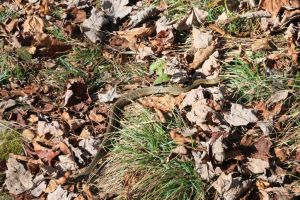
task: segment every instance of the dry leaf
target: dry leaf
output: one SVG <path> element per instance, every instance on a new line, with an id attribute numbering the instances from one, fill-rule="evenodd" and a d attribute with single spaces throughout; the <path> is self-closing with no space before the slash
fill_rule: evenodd
<path id="1" fill-rule="evenodd" d="M 197 49 L 203 49 L 207 47 L 211 44 L 213 38 L 211 33 L 205 32 L 207 33 L 202 32 L 198 29 L 194 27 L 193 28 L 192 32 L 193 38 L 193 47 Z"/>
<path id="2" fill-rule="evenodd" d="M 278 13 L 279 11 L 282 7 L 300 7 L 300 2 L 297 0 L 260 0 L 259 5 L 259 9 L 262 9 L 267 11 L 271 13 L 274 18 Z"/>
<path id="3" fill-rule="evenodd" d="M 194 70 L 200 67 L 213 53 L 215 51 L 216 45 L 217 44 L 215 40 L 212 44 L 204 49 L 200 49 L 195 53 L 193 61 L 189 66 L 190 69 Z"/>
<path id="4" fill-rule="evenodd" d="M 166 96 L 158 97 L 145 97 L 141 99 L 139 99 L 139 103 L 140 103 L 144 106 L 150 108 L 155 108 L 164 112 L 170 112 L 174 109 L 175 105 L 175 98 L 169 95 L 164 95 Z"/>
<path id="5" fill-rule="evenodd" d="M 184 145 L 186 143 L 193 143 L 193 140 L 189 138 L 186 138 L 179 133 L 175 130 L 171 130 L 170 133 L 170 135 L 172 139 L 176 144 L 180 145 Z"/>
<path id="6" fill-rule="evenodd" d="M 68 107 L 73 106 L 82 102 L 87 102 L 87 103 L 91 101 L 91 99 L 89 95 L 87 86 L 82 78 L 77 78 L 79 79 L 73 79 L 69 80 L 67 86 L 67 90 L 65 94 L 64 106 Z"/>
<path id="7" fill-rule="evenodd" d="M 296 198 L 292 191 L 288 190 L 287 188 L 281 187 L 269 187 L 271 188 L 267 188 L 263 191 L 260 191 L 262 195 L 262 200 L 291 200 Z"/>
<path id="8" fill-rule="evenodd" d="M 230 124 L 234 126 L 245 126 L 249 124 L 250 123 L 254 123 L 258 121 L 258 118 L 253 114 L 253 110 L 251 109 L 247 109 L 242 107 L 242 105 L 232 103 L 230 114 L 225 114 L 224 119 Z"/>
<path id="9" fill-rule="evenodd" d="M 215 78 L 218 77 L 221 71 L 221 68 L 217 58 L 219 57 L 219 53 L 220 52 L 216 51 L 211 55 L 210 55 L 208 59 L 203 63 L 202 67 L 196 70 L 196 72 L 199 72 L 204 75 L 207 79 L 211 78 Z"/>
<path id="10" fill-rule="evenodd" d="M 62 136 L 64 132 L 63 131 L 59 123 L 57 122 L 59 121 L 54 121 L 49 123 L 44 121 L 38 121 L 38 134 L 41 136 L 43 136 L 49 133 L 50 134 L 54 136 L 54 137 L 58 137 Z"/>
<path id="11" fill-rule="evenodd" d="M 176 29 L 179 30 L 188 30 L 192 28 L 192 25 L 198 26 L 205 21 L 208 15 L 208 12 L 201 10 L 197 8 L 193 7 L 190 11 L 188 15 L 179 21 L 175 26 Z"/>
<path id="12" fill-rule="evenodd" d="M 237 177 L 233 178 L 231 173 L 227 175 L 224 173 L 222 173 L 218 178 L 212 185 L 218 192 L 221 195 L 222 199 L 227 200 L 239 199 L 244 193 L 248 191 L 248 190 L 251 186 L 253 184 L 253 180 L 249 179 L 250 180 L 242 180 L 242 178 L 241 177 Z"/>
<path id="13" fill-rule="evenodd" d="M 66 190 L 65 190 L 59 185 L 54 192 L 49 193 L 47 197 L 47 200 L 59 200 L 57 199 L 66 200 L 70 200 L 77 196 L 75 193 L 70 192 L 70 193 Z"/>
<path id="14" fill-rule="evenodd" d="M 71 155 L 61 155 L 57 158 L 59 158 L 59 163 L 58 165 L 65 171 L 70 171 L 78 169 L 78 167 L 71 157 Z"/>
<path id="15" fill-rule="evenodd" d="M 108 91 L 105 93 L 98 93 L 98 97 L 99 101 L 104 103 L 113 101 L 114 99 L 119 97 L 118 93 L 117 95 L 116 87 L 111 88 L 109 91 Z"/>
<path id="16" fill-rule="evenodd" d="M 41 175 L 37 175 L 34 179 L 33 182 L 34 184 L 38 184 L 35 188 L 31 190 L 31 194 L 35 197 L 38 197 L 43 193 L 47 186 L 45 181 L 40 182 L 44 177 L 44 175 L 43 174 L 39 174 Z"/>
<path id="17" fill-rule="evenodd" d="M 26 170 L 22 164 L 16 161 L 17 160 L 13 158 L 9 158 L 7 162 L 7 170 L 5 171 L 6 177 L 5 184 L 10 193 L 17 195 L 22 193 L 27 190 L 33 187 L 32 176 L 30 172 Z"/>
<path id="18" fill-rule="evenodd" d="M 129 4 L 129 0 L 105 0 L 103 1 L 102 2 L 102 7 L 103 9 L 110 18 L 112 18 L 112 21 L 117 22 L 117 19 L 122 19 L 127 16 L 127 15 L 131 13 L 132 9 L 132 7 L 130 6 L 125 6 Z"/>
<path id="19" fill-rule="evenodd" d="M 290 155 L 289 149 L 285 147 L 276 147 L 274 150 L 274 152 L 277 158 L 282 162 L 286 161 L 286 160 Z"/>
<path id="20" fill-rule="evenodd" d="M 26 20 L 24 22 L 23 27 L 24 25 L 24 30 L 23 30 L 26 34 L 27 32 L 36 33 L 43 33 L 44 28 L 44 24 L 43 20 L 38 16 L 34 15 L 32 16 L 28 16 Z"/>
<path id="21" fill-rule="evenodd" d="M 276 91 L 267 101 L 266 104 L 271 104 L 269 103 L 273 104 L 286 99 L 287 98 L 289 93 L 293 91 L 290 90 L 278 90 L 280 91 Z"/>
<path id="22" fill-rule="evenodd" d="M 130 20 L 131 19 L 129 23 L 128 24 L 129 27 L 133 28 L 137 26 L 139 24 L 143 22 L 147 19 L 151 17 L 153 17 L 159 14 L 160 11 L 155 7 L 149 7 L 142 10 L 134 15 L 130 16 Z"/>
<path id="23" fill-rule="evenodd" d="M 252 51 L 257 51 L 259 50 L 263 51 L 272 50 L 272 46 L 271 48 L 269 40 L 268 38 L 261 38 L 263 39 L 259 39 L 255 41 L 254 42 L 251 46 Z"/>
<path id="24" fill-rule="evenodd" d="M 81 26 L 83 30 L 83 31 L 88 38 L 89 39 L 94 43 L 95 43 L 98 41 L 102 41 L 102 35 L 100 32 L 102 26 L 108 23 L 108 20 L 104 17 L 104 13 L 99 11 L 98 13 L 95 7 L 91 11 L 91 16 L 82 23 Z"/>
<path id="25" fill-rule="evenodd" d="M 247 163 L 247 167 L 252 173 L 256 174 L 260 174 L 265 173 L 266 169 L 267 169 L 271 166 L 269 166 L 269 162 L 264 160 L 253 158 L 248 158 L 249 161 Z"/>
<path id="26" fill-rule="evenodd" d="M 92 156 L 95 156 L 99 148 L 99 141 L 96 141 L 96 140 L 92 138 L 87 138 L 89 139 L 84 139 L 79 142 L 79 146 L 83 148 L 89 152 Z"/>
<path id="27" fill-rule="evenodd" d="M 223 136 L 220 136 L 212 145 L 212 154 L 216 161 L 221 162 L 223 162 L 225 158 L 225 152 L 223 142 Z"/>

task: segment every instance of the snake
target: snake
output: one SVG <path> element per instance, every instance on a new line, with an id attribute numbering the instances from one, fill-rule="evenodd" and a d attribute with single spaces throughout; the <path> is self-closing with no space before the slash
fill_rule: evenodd
<path id="1" fill-rule="evenodd" d="M 112 145 L 112 141 L 111 136 L 117 131 L 120 124 L 119 123 L 120 116 L 124 107 L 134 101 L 142 97 L 159 94 L 168 94 L 173 96 L 177 96 L 183 93 L 189 92 L 191 90 L 201 85 L 212 86 L 220 83 L 222 78 L 218 77 L 211 79 L 198 79 L 194 81 L 191 85 L 184 87 L 180 87 L 179 85 L 163 86 L 152 86 L 141 88 L 136 89 L 129 92 L 120 97 L 112 106 L 110 110 L 109 118 L 108 123 L 105 134 L 96 154 L 89 165 L 85 168 L 78 175 L 72 176 L 68 178 L 68 182 L 78 182 L 86 177 L 92 173 L 99 162 L 102 159 L 107 155 L 109 149 Z"/>

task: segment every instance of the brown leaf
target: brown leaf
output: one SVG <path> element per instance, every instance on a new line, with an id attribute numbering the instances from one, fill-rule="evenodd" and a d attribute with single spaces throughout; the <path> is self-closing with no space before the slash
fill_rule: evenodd
<path id="1" fill-rule="evenodd" d="M 101 114 L 97 114 L 95 110 L 91 110 L 93 111 L 90 111 L 89 115 L 89 119 L 97 123 L 101 123 L 101 122 L 105 121 L 106 118 L 102 115 Z"/>
<path id="2" fill-rule="evenodd" d="M 173 110 L 175 106 L 175 98 L 169 95 L 165 95 L 167 96 L 159 97 L 145 97 L 139 100 L 139 104 L 140 103 L 144 106 L 150 108 L 155 108 L 164 112 L 169 112 Z"/>
<path id="3" fill-rule="evenodd" d="M 290 154 L 289 149 L 285 147 L 281 147 L 280 149 L 280 147 L 276 147 L 274 150 L 274 152 L 277 158 L 282 162 L 286 161 L 286 160 L 289 156 Z"/>
<path id="4" fill-rule="evenodd" d="M 178 22 L 175 26 L 176 29 L 179 30 L 188 30 L 192 28 L 192 25 L 198 26 L 202 23 L 204 22 L 208 15 L 208 12 L 199 9 L 195 7 L 193 7 L 190 11 L 187 16 L 186 16 Z"/>
<path id="5" fill-rule="evenodd" d="M 24 22 L 23 27 L 24 25 L 24 30 L 22 30 L 26 33 L 28 32 L 35 33 L 43 33 L 44 31 L 44 23 L 42 19 L 38 16 L 36 15 L 32 15 L 34 16 L 28 16 L 26 20 Z"/>
<path id="6" fill-rule="evenodd" d="M 261 38 L 263 39 L 259 39 L 255 41 L 254 42 L 251 46 L 252 51 L 265 50 L 265 51 L 270 50 L 273 48 L 270 45 L 269 39 L 267 38 Z"/>
<path id="7" fill-rule="evenodd" d="M 186 143 L 193 143 L 193 140 L 189 138 L 186 138 L 179 133 L 175 130 L 171 130 L 170 133 L 170 135 L 174 142 L 179 145 L 184 145 Z"/>
<path id="8" fill-rule="evenodd" d="M 259 4 L 259 9 L 262 9 L 267 11 L 271 13 L 274 18 L 278 13 L 280 9 L 280 8 L 285 7 L 300 7 L 300 1 L 298 0 L 261 0 Z"/>
<path id="9" fill-rule="evenodd" d="M 212 44 L 204 49 L 200 49 L 195 53 L 193 62 L 190 64 L 189 69 L 194 70 L 200 67 L 212 54 L 215 50 L 217 42 L 215 40 Z"/>
<path id="10" fill-rule="evenodd" d="M 206 32 L 202 32 L 198 29 L 194 27 L 193 27 L 192 31 L 193 39 L 193 47 L 197 49 L 202 49 L 206 48 L 211 44 L 213 37 L 211 33 Z"/>
<path id="11" fill-rule="evenodd" d="M 270 140 L 269 136 L 264 136 L 260 138 L 259 138 L 257 142 L 256 141 L 254 145 L 255 147 L 257 152 L 254 153 L 252 157 L 259 159 L 266 160 L 270 157 L 270 149 L 272 145 L 271 138 Z"/>
<path id="12" fill-rule="evenodd" d="M 91 99 L 88 93 L 88 89 L 83 79 L 81 78 L 77 78 L 79 79 L 73 79 L 69 80 L 67 86 L 67 90 L 65 94 L 64 106 L 68 107 L 73 106 L 82 102 L 87 102 L 87 103 L 91 101 Z"/>

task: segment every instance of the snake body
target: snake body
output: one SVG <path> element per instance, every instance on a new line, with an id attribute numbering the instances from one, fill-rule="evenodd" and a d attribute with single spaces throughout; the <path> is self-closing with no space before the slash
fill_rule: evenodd
<path id="1" fill-rule="evenodd" d="M 121 114 L 124 107 L 137 99 L 142 97 L 157 94 L 169 94 L 175 96 L 177 96 L 181 94 L 189 91 L 201 85 L 207 85 L 205 86 L 215 85 L 220 82 L 220 78 L 216 78 L 212 79 L 199 79 L 194 81 L 192 85 L 185 87 L 180 87 L 176 85 L 174 86 L 154 86 L 143 88 L 139 88 L 132 91 L 124 95 L 115 102 L 112 106 L 111 111 L 109 117 L 109 122 L 106 131 L 105 135 L 95 156 L 91 162 L 82 172 L 77 175 L 73 177 L 69 177 L 69 182 L 77 182 L 90 174 L 94 169 L 99 161 L 106 156 L 109 147 L 111 147 L 112 143 L 111 137 L 109 135 L 117 131 L 119 124 L 119 115 Z"/>

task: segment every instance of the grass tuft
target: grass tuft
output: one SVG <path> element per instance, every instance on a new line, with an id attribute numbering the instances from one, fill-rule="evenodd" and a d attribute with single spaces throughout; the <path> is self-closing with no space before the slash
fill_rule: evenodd
<path id="1" fill-rule="evenodd" d="M 0 160 L 7 160 L 10 153 L 18 154 L 19 155 L 22 153 L 23 149 L 22 144 L 20 139 L 20 135 L 17 132 L 9 130 L 4 130 L 0 132 Z"/>
<path id="2" fill-rule="evenodd" d="M 167 159 L 170 154 L 171 150 L 175 148 L 176 144 L 170 139 L 168 132 L 162 124 L 154 121 L 151 117 L 151 112 L 143 110 L 139 115 L 127 117 L 124 128 L 120 132 L 121 137 L 116 142 L 110 154 L 109 164 L 104 177 L 100 177 L 100 186 L 113 192 L 119 191 L 121 187 L 126 198 L 141 199 L 204 199 L 205 186 L 196 171 L 192 161 L 183 161 L 176 157 L 167 162 Z M 112 188 L 112 186 L 116 187 L 117 184 L 120 188 Z"/>

